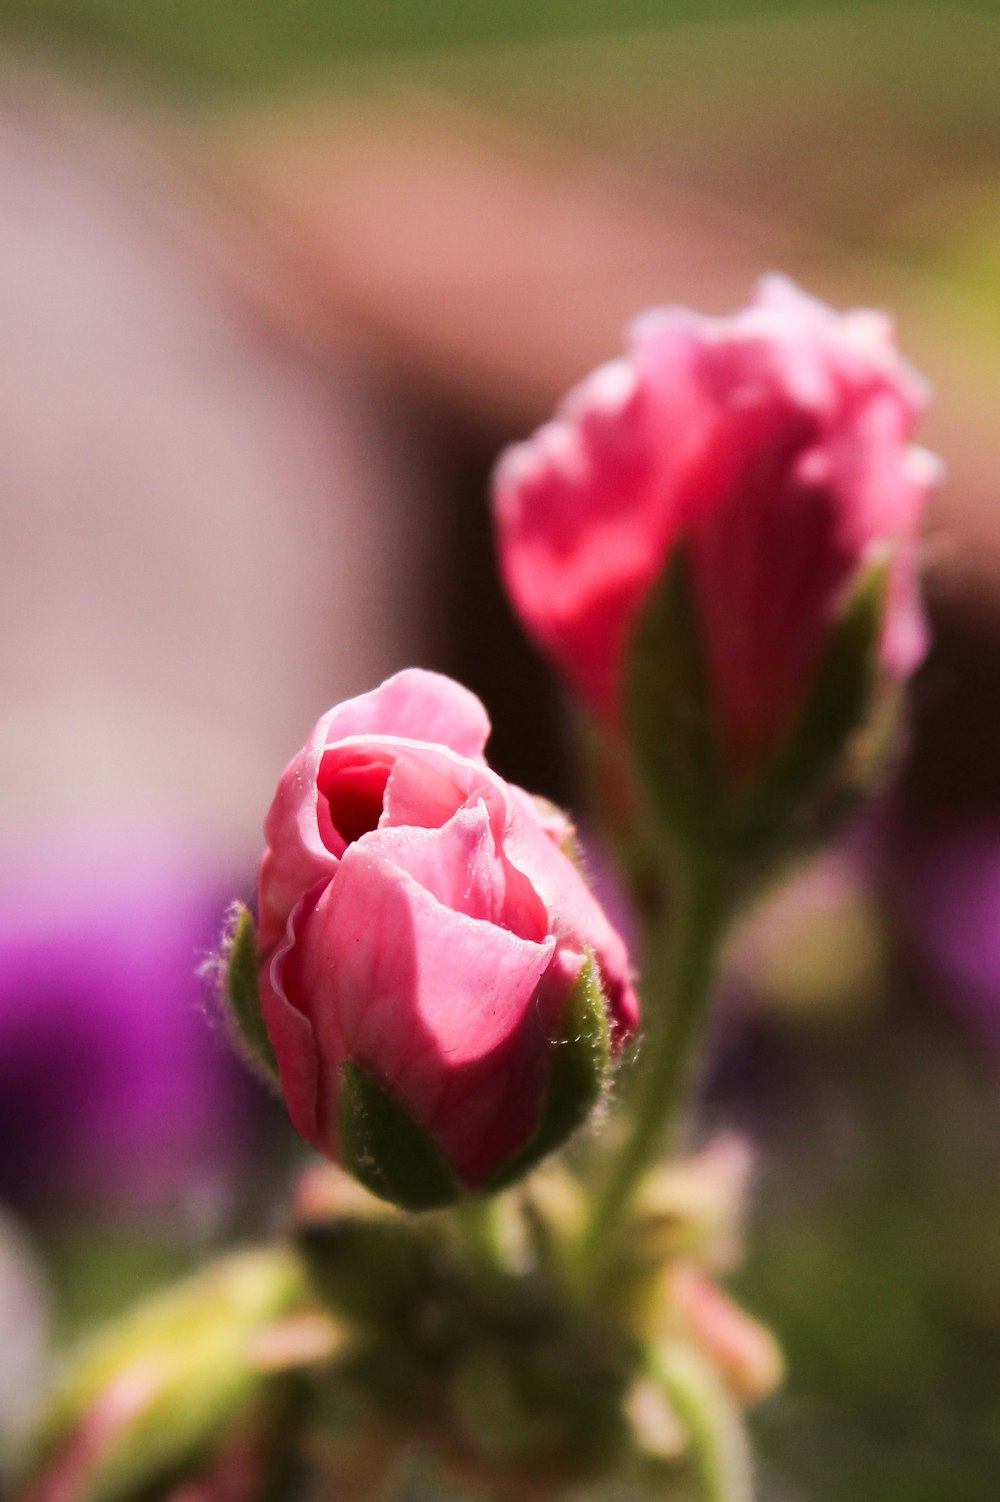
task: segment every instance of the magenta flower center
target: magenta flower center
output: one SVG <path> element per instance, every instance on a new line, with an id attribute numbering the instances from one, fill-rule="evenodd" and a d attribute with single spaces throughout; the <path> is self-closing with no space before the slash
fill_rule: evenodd
<path id="1" fill-rule="evenodd" d="M 391 769 L 390 762 L 373 759 L 365 752 L 349 753 L 344 757 L 327 755 L 324 759 L 319 779 L 319 793 L 326 799 L 333 827 L 347 846 L 365 834 L 376 829 L 383 811 L 385 791 Z"/>

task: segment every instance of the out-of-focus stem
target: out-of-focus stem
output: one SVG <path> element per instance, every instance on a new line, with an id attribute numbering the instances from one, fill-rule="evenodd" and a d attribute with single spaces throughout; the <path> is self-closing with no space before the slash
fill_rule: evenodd
<path id="1" fill-rule="evenodd" d="M 650 1376 L 664 1390 L 685 1431 L 699 1502 L 753 1502 L 753 1468 L 748 1437 L 739 1411 L 714 1370 L 695 1351 L 680 1345 L 658 1345 L 650 1348 L 647 1354 Z"/>
<path id="2" fill-rule="evenodd" d="M 715 866 L 690 860 L 681 868 L 667 925 L 661 916 L 648 935 L 645 973 L 642 986 L 646 1035 L 631 1129 L 611 1167 L 610 1177 L 596 1200 L 582 1247 L 583 1277 L 591 1284 L 599 1279 L 606 1259 L 622 1231 L 625 1212 L 642 1175 L 660 1154 L 679 1122 L 687 1096 L 710 1003 L 717 960 L 730 909 L 729 883 Z"/>
<path id="3" fill-rule="evenodd" d="M 483 1269 L 495 1269 L 502 1263 L 502 1251 L 499 1224 L 500 1207 L 496 1197 L 472 1195 L 459 1202 L 454 1211 L 464 1246 L 471 1262 Z"/>

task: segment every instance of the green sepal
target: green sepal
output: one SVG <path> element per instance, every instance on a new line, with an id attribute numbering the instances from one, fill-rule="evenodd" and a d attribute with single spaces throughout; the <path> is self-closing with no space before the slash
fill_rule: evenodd
<path id="1" fill-rule="evenodd" d="M 259 966 L 254 919 L 246 905 L 238 905 L 224 958 L 225 966 L 225 990 L 230 1014 L 237 1037 L 251 1063 L 260 1067 L 271 1081 L 278 1082 L 278 1065 L 273 1046 L 265 1026 L 260 1005 Z"/>
<path id="2" fill-rule="evenodd" d="M 655 812 L 672 835 L 689 844 L 710 840 L 718 817 L 720 788 L 723 784 L 721 750 L 686 549 L 679 543 L 672 551 L 664 574 L 644 607 L 633 630 L 626 661 L 625 710 L 629 740 L 637 766 Z"/>
<path id="3" fill-rule="evenodd" d="M 671 841 L 681 849 L 707 858 L 738 882 L 746 872 L 808 842 L 811 827 L 850 806 L 885 758 L 886 724 L 881 714 L 878 651 L 886 604 L 889 565 L 883 561 L 862 570 L 829 635 L 803 709 L 769 763 L 748 782 L 734 782 L 726 771 L 686 549 L 676 546 L 664 575 L 639 619 L 628 656 L 627 713 L 632 752 L 652 810 Z M 862 731 L 880 737 L 879 755 L 857 756 Z"/>
<path id="4" fill-rule="evenodd" d="M 588 954 L 564 1011 L 559 1031 L 551 1046 L 551 1064 L 539 1123 L 530 1141 L 489 1177 L 481 1191 L 489 1194 L 507 1188 L 568 1139 L 584 1123 L 599 1102 L 610 1067 L 610 1030 L 606 1003 L 593 957 Z"/>
<path id="5" fill-rule="evenodd" d="M 883 628 L 889 580 L 888 562 L 879 562 L 862 571 L 832 630 L 816 672 L 811 693 L 799 721 L 753 796 L 763 820 L 773 821 L 784 807 L 804 806 L 812 795 L 856 779 L 859 785 L 874 778 L 877 768 L 863 763 L 869 758 L 853 756 L 855 736 L 870 729 L 884 741 L 886 726 L 875 713 L 879 678 L 878 648 Z M 871 759 L 881 763 L 883 755 Z"/>
<path id="6" fill-rule="evenodd" d="M 444 1207 L 461 1197 L 463 1191 L 458 1179 L 428 1131 L 414 1117 L 406 1106 L 366 1069 L 350 1059 L 342 1065 L 339 1116 L 340 1159 L 346 1169 L 375 1195 L 407 1210 L 421 1211 Z"/>

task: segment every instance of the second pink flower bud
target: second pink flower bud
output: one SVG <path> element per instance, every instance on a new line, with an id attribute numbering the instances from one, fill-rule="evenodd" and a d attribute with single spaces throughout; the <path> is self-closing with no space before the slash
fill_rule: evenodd
<path id="1" fill-rule="evenodd" d="M 750 306 L 730 318 L 708 318 L 680 308 L 653 310 L 634 323 L 626 355 L 597 370 L 564 400 L 554 419 L 503 457 L 496 473 L 495 510 L 502 566 L 513 601 L 531 632 L 599 715 L 619 730 L 627 718 L 629 656 L 639 618 L 672 561 L 683 550 L 700 657 L 709 680 L 714 730 L 727 780 L 753 781 L 777 754 L 803 714 L 832 631 L 859 576 L 871 564 L 888 568 L 888 586 L 877 651 L 881 672 L 898 681 L 919 664 L 927 638 L 916 587 L 917 537 L 926 494 L 939 468 L 932 457 L 909 441 L 926 397 L 922 380 L 897 356 L 887 319 L 866 310 L 839 315 L 778 276 L 762 281 Z"/>

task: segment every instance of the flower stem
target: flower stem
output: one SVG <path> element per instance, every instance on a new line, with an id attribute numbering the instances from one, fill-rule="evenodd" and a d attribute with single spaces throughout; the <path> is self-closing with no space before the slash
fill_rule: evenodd
<path id="1" fill-rule="evenodd" d="M 677 1343 L 652 1346 L 647 1353 L 650 1375 L 664 1391 L 685 1429 L 699 1502 L 752 1502 L 754 1487 L 749 1441 L 739 1412 L 714 1370 L 693 1350 Z"/>
<path id="2" fill-rule="evenodd" d="M 496 1198 L 480 1195 L 472 1195 L 457 1203 L 454 1212 L 466 1253 L 471 1264 L 481 1270 L 495 1271 L 502 1263 L 500 1224 L 500 1208 Z"/>
<path id="3" fill-rule="evenodd" d="M 647 1033 L 631 1130 L 612 1165 L 610 1177 L 597 1200 L 582 1246 L 588 1283 L 598 1281 L 623 1226 L 623 1215 L 639 1182 L 677 1128 L 687 1096 L 708 1010 L 719 951 L 731 908 L 731 884 L 717 866 L 690 858 L 679 871 L 667 930 L 661 914 L 650 927 L 645 978 L 642 988 Z"/>

